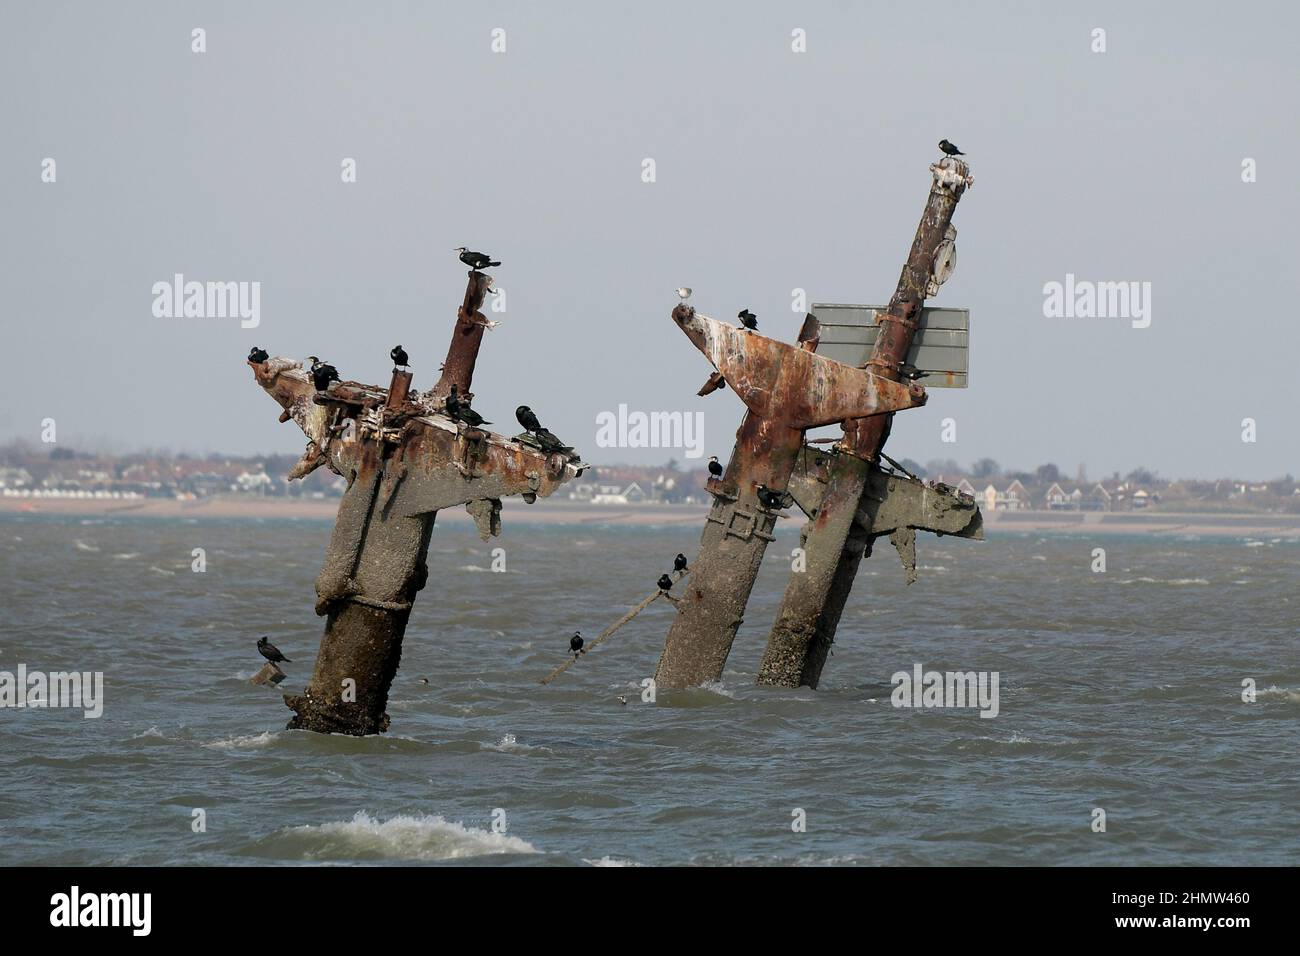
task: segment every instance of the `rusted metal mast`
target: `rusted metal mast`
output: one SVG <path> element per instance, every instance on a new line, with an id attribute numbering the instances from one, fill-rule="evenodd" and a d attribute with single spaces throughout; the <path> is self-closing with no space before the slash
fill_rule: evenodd
<path id="1" fill-rule="evenodd" d="M 705 317 L 683 303 L 675 308 L 671 318 L 710 361 L 747 407 L 728 468 L 720 479 L 710 479 L 708 489 L 714 498 L 688 584 L 680 596 L 655 677 L 658 686 L 667 688 L 691 686 L 720 678 L 780 510 L 774 498 L 785 495 L 807 428 L 918 406 L 925 402 L 924 388 L 881 376 L 871 369 L 858 369 L 815 355 L 816 335 L 802 334 L 803 346 L 797 347 Z"/>
<path id="2" fill-rule="evenodd" d="M 421 396 L 411 390 L 411 373 L 395 370 L 388 390 L 352 382 L 336 382 L 320 393 L 298 363 L 280 357 L 250 363 L 258 383 L 284 408 L 280 421 L 294 420 L 309 438 L 308 449 L 289 477 L 302 477 L 323 464 L 348 481 L 317 584 L 316 612 L 327 620 L 313 675 L 302 694 L 284 698 L 295 714 L 288 727 L 360 736 L 388 729 L 387 695 L 400 661 L 402 641 L 414 598 L 429 577 L 425 557 L 438 510 L 465 504 L 484 539 L 500 533 L 500 498 L 518 493 L 530 502 L 583 473 L 577 456 L 543 451 L 527 437 L 513 439 L 455 422 L 445 415 L 444 398 L 454 382 L 462 399 L 467 401 L 486 319 L 479 310 L 491 281 L 483 273 L 471 271 L 442 376 L 433 390 Z"/>
<path id="3" fill-rule="evenodd" d="M 803 532 L 806 570 L 792 573 L 760 666 L 759 684 L 816 687 L 859 566 L 877 536 L 889 534 L 907 568 L 910 584 L 914 577 L 916 528 L 980 538 L 982 526 L 975 503 L 880 469 L 879 457 L 892 425 L 892 413 L 845 421 L 844 434 L 833 455 L 816 451 L 796 483 L 796 498 L 810 519 Z M 912 344 L 927 291 L 934 281 L 936 255 L 948 233 L 956 206 L 971 180 L 967 164 L 951 156 L 931 166 L 932 184 L 911 249 L 887 310 L 878 317 L 879 332 L 865 368 L 882 378 L 897 380 Z"/>

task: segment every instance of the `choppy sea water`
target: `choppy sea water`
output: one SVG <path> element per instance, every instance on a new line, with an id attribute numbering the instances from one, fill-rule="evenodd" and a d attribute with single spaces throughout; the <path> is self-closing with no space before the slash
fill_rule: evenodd
<path id="1" fill-rule="evenodd" d="M 390 704 L 391 732 L 368 740 L 286 731 L 281 691 L 298 689 L 309 675 L 323 624 L 312 612 L 313 586 L 330 522 L 0 516 L 0 669 L 104 671 L 104 716 L 59 709 L 0 709 L 0 864 L 347 864 L 628 865 L 697 864 L 1294 864 L 1300 856 L 1300 543 L 1280 539 L 997 534 L 985 543 L 920 536 L 918 584 L 906 588 L 896 554 L 883 540 L 860 574 L 819 691 L 758 688 L 752 682 L 798 539 L 794 520 L 771 548 L 722 683 L 642 702 L 640 681 L 653 673 L 672 611 L 660 601 L 545 688 L 537 681 L 565 659 L 569 633 L 595 635 L 650 591 L 678 549 L 693 557 L 700 529 L 526 525 L 507 510 L 505 536 L 485 545 L 465 523 L 437 526 L 430 553 L 431 582 L 416 602 Z M 892 707 L 890 675 L 919 663 L 927 670 L 998 671 L 1001 713 Z M 294 661 L 279 692 L 247 683 L 261 663 L 253 643 L 264 632 Z M 1092 573 L 1093 547 L 1106 548 L 1107 572 Z M 505 548 L 506 573 L 492 573 L 493 547 Z M 206 549 L 207 571 L 190 570 L 195 547 Z M 1259 688 L 1255 703 L 1241 701 L 1244 678 Z M 1106 811 L 1106 833 L 1093 832 L 1094 808 Z M 206 812 L 206 832 L 193 832 L 194 809 Z M 791 828 L 802 809 L 807 832 Z"/>

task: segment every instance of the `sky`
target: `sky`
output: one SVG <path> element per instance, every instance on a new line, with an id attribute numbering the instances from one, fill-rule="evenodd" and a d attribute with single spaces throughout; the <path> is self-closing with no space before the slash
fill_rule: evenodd
<path id="1" fill-rule="evenodd" d="M 386 385 L 394 343 L 409 351 L 417 389 L 431 386 L 444 356 L 466 277 L 454 246 L 490 251 L 507 306 L 482 346 L 474 382 L 475 408 L 512 434 L 514 406 L 524 404 L 592 463 L 691 463 L 683 449 L 598 447 L 597 416 L 619 410 L 703 413 L 703 453 L 728 458 L 743 408 L 731 390 L 695 397 L 711 367 L 670 320 L 676 286 L 690 286 L 699 312 L 726 320 L 748 306 L 764 333 L 793 342 L 801 322 L 793 289 L 812 302 L 887 303 L 908 252 L 943 136 L 965 149 L 975 181 L 957 208 L 957 269 L 930 304 L 971 310 L 970 388 L 932 389 L 928 406 L 898 414 L 886 451 L 896 458 L 994 459 L 1011 469 L 1053 463 L 1097 478 L 1143 466 L 1173 478 L 1299 474 L 1297 272 L 1300 10 L 1294 3 L 940 3 L 825 3 L 6 3 L 0 16 L 0 267 L 6 400 L 0 408 L 0 439 L 39 441 L 47 418 L 68 448 L 297 454 L 305 440 L 254 382 L 244 357 L 255 344 L 278 356 L 323 355 L 347 378 Z M 259 321 L 155 315 L 155 283 L 185 280 L 260 283 Z M 1046 316 L 1044 287 L 1067 278 L 1149 287 L 1150 320 Z"/>

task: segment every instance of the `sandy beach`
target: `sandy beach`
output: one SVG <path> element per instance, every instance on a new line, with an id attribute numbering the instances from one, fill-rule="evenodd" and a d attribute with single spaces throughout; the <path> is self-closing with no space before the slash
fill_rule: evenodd
<path id="1" fill-rule="evenodd" d="M 1253 513 L 1177 513 L 1002 511 L 984 514 L 986 533 L 1136 534 L 1300 538 L 1300 516 Z M 94 516 L 122 515 L 157 518 L 334 520 L 339 499 L 266 498 L 231 495 L 192 500 L 162 499 L 117 500 L 103 499 L 0 498 L 0 513 Z M 604 524 L 626 526 L 700 525 L 708 511 L 703 505 L 594 505 L 590 503 L 542 499 L 531 505 L 508 499 L 502 504 L 504 521 L 552 525 Z M 462 507 L 440 512 L 439 523 L 472 521 Z M 799 519 L 793 512 L 787 524 Z"/>

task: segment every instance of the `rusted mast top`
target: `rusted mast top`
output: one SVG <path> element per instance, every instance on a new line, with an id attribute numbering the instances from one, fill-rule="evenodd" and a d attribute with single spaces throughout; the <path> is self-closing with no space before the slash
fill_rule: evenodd
<path id="1" fill-rule="evenodd" d="M 871 356 L 864 366 L 877 375 L 896 381 L 902 379 L 898 368 L 905 360 L 915 335 L 933 269 L 934 252 L 947 233 L 957 204 L 965 190 L 973 181 L 966 164 L 955 157 L 947 157 L 931 165 L 932 187 L 908 257 L 887 310 L 878 319 L 879 332 Z M 840 450 L 876 462 L 892 426 L 892 414 L 850 420 L 844 423 L 845 437 Z"/>

